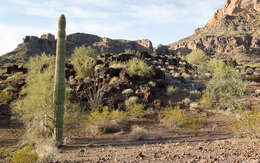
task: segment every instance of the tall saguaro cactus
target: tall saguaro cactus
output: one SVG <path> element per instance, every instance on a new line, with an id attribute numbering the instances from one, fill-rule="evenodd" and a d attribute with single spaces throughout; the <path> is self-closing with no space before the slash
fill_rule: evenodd
<path id="1" fill-rule="evenodd" d="M 54 113 L 55 123 L 54 134 L 55 140 L 58 146 L 62 144 L 63 128 L 64 105 L 65 93 L 65 63 L 66 47 L 66 43 L 65 39 L 66 35 L 65 29 L 66 25 L 65 15 L 61 15 L 59 18 L 58 24 L 58 28 L 56 54 L 55 78 L 54 91 Z"/>

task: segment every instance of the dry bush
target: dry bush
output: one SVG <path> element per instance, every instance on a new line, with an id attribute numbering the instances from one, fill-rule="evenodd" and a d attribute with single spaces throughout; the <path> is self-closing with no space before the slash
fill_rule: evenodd
<path id="1" fill-rule="evenodd" d="M 131 104 L 133 105 L 128 105 L 127 108 L 126 112 L 128 120 L 130 118 L 140 118 L 145 114 L 144 105 L 142 104 Z"/>
<path id="2" fill-rule="evenodd" d="M 249 109 L 241 109 L 241 108 L 237 110 L 238 115 L 236 120 L 232 122 L 231 129 L 235 135 L 240 136 L 245 136 L 260 137 L 260 107 L 258 106 L 253 106 Z"/>
<path id="3" fill-rule="evenodd" d="M 172 96 L 178 92 L 178 87 L 172 86 L 168 86 L 166 92 L 167 97 L 168 96 Z"/>
<path id="4" fill-rule="evenodd" d="M 109 108 L 106 106 L 101 109 L 103 110 L 96 109 L 90 112 L 88 116 L 87 114 L 85 125 L 86 123 L 86 128 L 87 130 L 90 129 L 92 134 L 95 133 L 97 134 L 112 133 L 120 131 L 120 128 L 119 123 L 124 120 L 125 120 L 127 115 L 124 111 L 114 110 L 109 111 Z M 94 130 L 97 129 L 97 131 Z"/>
<path id="5" fill-rule="evenodd" d="M 130 138 L 134 140 L 144 140 L 148 138 L 149 136 L 149 134 L 147 130 L 141 127 L 137 126 L 133 126 L 132 129 L 131 133 L 130 134 Z"/>
<path id="6" fill-rule="evenodd" d="M 106 88 L 107 88 L 105 83 L 103 82 L 105 81 L 101 81 L 97 79 L 93 80 L 93 81 L 89 83 L 89 88 L 90 88 L 86 95 L 87 97 L 88 103 L 87 101 L 88 108 L 89 110 L 93 110 L 97 109 L 102 106 L 103 102 L 103 97 L 105 93 Z"/>
<path id="7" fill-rule="evenodd" d="M 9 89 L 3 89 L 5 90 L 0 90 L 0 104 L 8 103 L 11 99 L 12 100 L 15 95 L 13 92 L 8 90 Z"/>
<path id="8" fill-rule="evenodd" d="M 33 146 L 31 145 L 27 145 L 23 147 L 23 148 L 16 151 L 12 154 L 11 155 L 11 156 L 7 158 L 7 161 L 9 161 L 13 163 L 36 163 L 38 159 L 38 157 L 37 153 L 33 150 Z"/>
<path id="9" fill-rule="evenodd" d="M 204 90 L 202 94 L 202 97 L 200 99 L 200 104 L 204 107 L 210 109 L 211 109 L 213 105 L 213 101 L 208 92 Z"/>
<path id="10" fill-rule="evenodd" d="M 174 107 L 166 108 L 159 113 L 159 118 L 162 124 L 167 127 L 169 128 L 176 129 L 184 128 L 185 129 L 196 129 L 200 128 L 203 124 L 202 118 L 197 114 L 187 112 L 186 110 L 181 109 L 179 108 L 181 107 L 178 106 Z"/>

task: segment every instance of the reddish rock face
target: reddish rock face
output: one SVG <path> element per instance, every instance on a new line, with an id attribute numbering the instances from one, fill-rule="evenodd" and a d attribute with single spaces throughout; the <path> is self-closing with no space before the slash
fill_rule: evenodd
<path id="1" fill-rule="evenodd" d="M 227 0 L 225 6 L 223 10 L 224 10 L 224 14 L 233 14 L 240 11 L 244 9 L 254 9 L 258 11 L 260 10 L 259 5 L 260 1 L 258 0 Z"/>

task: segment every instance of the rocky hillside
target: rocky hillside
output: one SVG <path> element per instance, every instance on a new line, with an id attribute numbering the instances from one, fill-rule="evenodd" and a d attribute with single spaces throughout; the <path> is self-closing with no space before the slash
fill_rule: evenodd
<path id="1" fill-rule="evenodd" d="M 75 47 L 81 46 L 83 45 L 87 46 L 91 46 L 98 50 L 102 53 L 108 53 L 117 54 L 123 52 L 127 49 L 138 51 L 145 51 L 149 53 L 153 52 L 153 46 L 150 40 L 138 40 L 134 41 L 124 40 L 114 40 L 107 38 L 102 38 L 98 36 L 89 34 L 80 33 L 76 33 L 67 36 L 67 54 L 69 57 L 72 53 Z M 44 52 L 48 54 L 55 54 L 56 44 L 55 36 L 51 34 L 44 34 L 39 38 L 35 36 L 26 36 L 23 41 L 23 43 L 19 44 L 15 50 L 0 57 L 0 68 L 7 63 L 23 63 L 29 59 L 32 56 L 40 54 Z"/>
<path id="2" fill-rule="evenodd" d="M 208 21 L 207 25 L 201 28 L 196 29 L 193 35 L 174 43 L 172 43 L 166 46 L 159 45 L 156 49 L 157 53 L 176 53 L 179 51 L 183 53 L 188 53 L 192 50 L 197 49 L 201 49 L 205 51 L 209 54 L 246 54 L 254 57 L 259 56 L 260 48 L 260 10 L 260 2 L 255 0 L 227 0 L 224 8 L 218 9 L 209 21 Z"/>

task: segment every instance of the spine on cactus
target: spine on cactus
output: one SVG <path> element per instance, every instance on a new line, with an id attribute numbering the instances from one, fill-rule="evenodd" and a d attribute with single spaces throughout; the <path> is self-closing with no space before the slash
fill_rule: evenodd
<path id="1" fill-rule="evenodd" d="M 66 48 L 66 44 L 65 40 L 66 34 L 65 30 L 66 24 L 65 16 L 61 15 L 59 18 L 58 25 L 57 41 L 56 54 L 55 76 L 54 91 L 54 96 L 53 100 L 54 104 L 54 118 L 55 122 L 54 135 L 55 140 L 58 146 L 62 144 L 63 130 L 63 121 L 64 109 L 65 89 L 65 62 Z"/>

